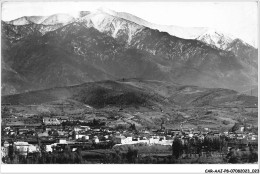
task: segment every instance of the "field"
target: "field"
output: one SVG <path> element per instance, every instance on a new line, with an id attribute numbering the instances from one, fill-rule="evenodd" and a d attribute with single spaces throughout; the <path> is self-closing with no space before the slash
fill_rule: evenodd
<path id="1" fill-rule="evenodd" d="M 223 130 L 228 130 L 237 122 L 244 120 L 257 127 L 257 97 L 243 95 L 232 90 L 216 88 L 202 88 L 194 86 L 185 86 L 176 84 L 157 81 L 133 79 L 115 81 L 102 81 L 67 87 L 54 88 L 46 90 L 35 91 L 26 93 L 6 96 L 2 96 L 2 111 L 5 107 L 9 111 L 9 115 L 3 115 L 3 120 L 10 119 L 5 123 L 10 123 L 17 124 L 35 116 L 44 115 L 58 116 L 72 119 L 89 121 L 95 119 L 104 120 L 107 126 L 114 127 L 118 125 L 123 125 L 127 126 L 134 124 L 139 128 L 155 129 L 160 128 L 162 121 L 167 128 L 179 129 L 182 125 L 182 128 L 196 128 L 200 127 L 217 128 Z"/>

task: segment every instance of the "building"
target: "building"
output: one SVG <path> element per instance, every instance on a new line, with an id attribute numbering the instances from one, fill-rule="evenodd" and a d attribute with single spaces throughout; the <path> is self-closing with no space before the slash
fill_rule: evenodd
<path id="1" fill-rule="evenodd" d="M 34 145 L 30 144 L 29 143 L 28 151 L 29 153 L 38 152 L 40 151 L 39 146 Z"/>
<path id="2" fill-rule="evenodd" d="M 46 152 L 52 152 L 53 150 L 52 146 L 54 145 L 46 145 Z"/>
<path id="3" fill-rule="evenodd" d="M 29 146 L 28 142 L 14 142 L 14 151 L 18 152 L 21 156 L 22 155 L 26 156 L 29 148 Z"/>
<path id="4" fill-rule="evenodd" d="M 89 138 L 89 136 L 87 135 L 81 134 L 77 134 L 75 138 L 78 139 L 86 138 L 84 139 L 88 140 Z"/>
<path id="5" fill-rule="evenodd" d="M 48 125 L 60 125 L 61 124 L 59 120 L 56 118 L 47 117 L 43 118 L 43 124 Z"/>
<path id="6" fill-rule="evenodd" d="M 159 141 L 158 144 L 163 145 L 168 145 L 172 146 L 173 142 L 173 140 L 161 140 L 163 141 Z"/>
<path id="7" fill-rule="evenodd" d="M 119 136 L 115 136 L 114 138 L 114 142 L 117 144 L 126 144 L 124 143 L 126 138 L 127 137 L 120 135 Z"/>
<path id="8" fill-rule="evenodd" d="M 37 152 L 39 151 L 39 147 L 28 143 L 29 142 L 14 142 L 14 150 L 20 154 L 21 155 L 28 156 L 26 155 L 30 152 Z"/>
<path id="9" fill-rule="evenodd" d="M 86 131 L 90 130 L 92 129 L 88 126 L 80 126 L 82 129 Z"/>
<path id="10" fill-rule="evenodd" d="M 50 135 L 46 132 L 42 132 L 44 133 L 40 133 L 39 132 L 38 137 L 48 137 Z"/>
<path id="11" fill-rule="evenodd" d="M 155 137 L 151 137 L 150 139 L 149 137 L 149 144 L 158 144 L 159 142 L 159 138 Z"/>
<path id="12" fill-rule="evenodd" d="M 29 130 L 27 129 L 19 129 L 19 133 L 20 135 L 23 134 L 27 133 Z"/>
<path id="13" fill-rule="evenodd" d="M 82 131 L 84 129 L 79 126 L 77 126 L 72 129 L 76 132 Z"/>
<path id="14" fill-rule="evenodd" d="M 193 133 L 189 133 L 188 135 L 190 138 L 193 137 Z"/>
<path id="15" fill-rule="evenodd" d="M 99 143 L 99 139 L 96 135 L 95 137 L 94 135 L 93 140 L 95 143 Z"/>
<path id="16" fill-rule="evenodd" d="M 8 155 L 8 147 L 2 146 L 1 149 L 1 157 L 9 156 Z"/>
<path id="17" fill-rule="evenodd" d="M 174 135 L 180 135 L 181 133 L 181 131 L 177 129 L 169 131 Z"/>
<path id="18" fill-rule="evenodd" d="M 4 147 L 9 147 L 10 144 L 6 141 L 4 141 L 3 146 Z"/>
<path id="19" fill-rule="evenodd" d="M 67 141 L 64 139 L 59 139 L 58 142 L 58 144 L 67 144 Z"/>

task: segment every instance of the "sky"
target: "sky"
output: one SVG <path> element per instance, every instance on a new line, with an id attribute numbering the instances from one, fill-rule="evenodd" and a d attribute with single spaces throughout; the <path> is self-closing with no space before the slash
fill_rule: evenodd
<path id="1" fill-rule="evenodd" d="M 124 2 L 116 1 L 117 2 L 110 1 L 106 2 L 102 1 L 91 1 L 85 2 L 81 1 L 75 2 L 77 1 L 43 2 L 24 2 L 8 2 L 2 3 L 2 20 L 7 21 L 15 19 L 24 16 L 38 16 L 36 15 L 45 16 L 60 13 L 65 13 L 70 14 L 75 17 L 77 16 L 79 11 L 93 11 L 101 7 L 120 12 L 127 12 L 153 23 L 165 25 L 173 25 L 189 27 L 205 27 L 214 28 L 220 31 L 231 34 L 236 37 L 240 38 L 253 46 L 257 47 L 257 2 L 201 2 L 172 2 L 166 1 L 162 2 L 128 1 Z"/>

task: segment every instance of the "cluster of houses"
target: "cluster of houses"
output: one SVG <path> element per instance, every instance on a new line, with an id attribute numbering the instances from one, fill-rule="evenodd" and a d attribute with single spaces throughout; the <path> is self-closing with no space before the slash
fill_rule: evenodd
<path id="1" fill-rule="evenodd" d="M 72 151 L 74 151 L 79 147 L 89 144 L 99 144 L 111 142 L 116 146 L 132 144 L 144 143 L 150 145 L 156 144 L 163 145 L 172 145 L 174 138 L 178 137 L 184 142 L 189 139 L 196 138 L 203 140 L 206 137 L 216 138 L 221 136 L 225 136 L 231 139 L 240 139 L 257 142 L 259 137 L 253 133 L 245 132 L 243 127 L 240 127 L 238 131 L 234 132 L 225 132 L 221 133 L 218 131 L 213 131 L 208 128 L 199 131 L 191 129 L 166 129 L 162 127 L 158 130 L 138 130 L 140 131 L 132 130 L 116 130 L 112 128 L 104 126 L 96 127 L 82 125 L 66 126 L 64 127 L 60 124 L 64 121 L 56 118 L 49 118 L 47 117 L 42 119 L 44 127 L 42 125 L 37 127 L 12 126 L 8 126 L 3 129 L 3 136 L 8 138 L 2 141 L 1 151 L 2 157 L 7 156 L 9 148 L 13 148 L 14 151 L 22 155 L 27 155 L 28 153 L 39 152 L 41 148 L 40 146 L 44 146 L 46 152 L 53 152 L 53 150 L 67 145 L 71 146 Z M 14 138 L 10 138 L 11 135 Z"/>

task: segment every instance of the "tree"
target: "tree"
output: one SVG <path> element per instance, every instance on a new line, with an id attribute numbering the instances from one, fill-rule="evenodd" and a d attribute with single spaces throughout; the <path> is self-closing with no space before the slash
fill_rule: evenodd
<path id="1" fill-rule="evenodd" d="M 128 150 L 127 155 L 126 153 L 126 157 L 129 163 L 135 163 L 136 157 L 137 159 L 138 151 L 137 149 L 133 149 L 129 147 Z"/>
<path id="2" fill-rule="evenodd" d="M 46 126 L 44 125 L 42 125 L 43 132 L 47 131 L 46 130 Z"/>
<path id="3" fill-rule="evenodd" d="M 212 142 L 213 150 L 216 150 L 221 151 L 221 142 L 219 138 L 214 138 Z"/>
<path id="4" fill-rule="evenodd" d="M 197 139 L 196 144 L 197 150 L 196 148 L 197 155 L 198 153 L 200 157 L 201 156 L 202 148 L 202 141 L 199 139 Z"/>
<path id="5" fill-rule="evenodd" d="M 48 132 L 49 137 L 50 136 L 52 135 L 52 131 L 50 129 Z"/>
<path id="6" fill-rule="evenodd" d="M 10 158 L 11 162 L 13 161 L 14 157 L 14 149 L 13 145 L 10 145 L 8 148 L 8 157 Z"/>
<path id="7" fill-rule="evenodd" d="M 135 124 L 131 124 L 130 129 L 132 130 L 136 130 L 136 128 Z"/>
<path id="8" fill-rule="evenodd" d="M 83 163 L 82 152 L 81 148 L 77 148 L 75 156 L 75 163 L 82 164 Z"/>
<path id="9" fill-rule="evenodd" d="M 231 124 L 230 123 L 230 122 L 226 120 L 225 119 L 222 123 L 225 125 Z"/>
<path id="10" fill-rule="evenodd" d="M 125 130 L 126 129 L 125 125 L 119 124 L 120 125 L 116 125 L 115 130 Z"/>
<path id="11" fill-rule="evenodd" d="M 84 135 L 81 139 L 81 141 L 86 142 L 86 137 Z"/>
<path id="12" fill-rule="evenodd" d="M 231 128 L 231 132 L 234 132 L 238 130 L 240 126 L 240 123 L 235 123 L 233 127 Z"/>
<path id="13" fill-rule="evenodd" d="M 252 163 L 253 163 L 258 161 L 258 154 L 256 150 L 252 147 L 251 146 L 249 150 L 250 150 L 249 162 Z"/>
<path id="14" fill-rule="evenodd" d="M 72 139 L 76 139 L 76 132 L 74 131 L 72 131 Z"/>
<path id="15" fill-rule="evenodd" d="M 2 110 L 1 111 L 2 117 L 5 116 L 9 116 L 10 114 L 9 108 L 5 106 L 4 106 Z"/>
<path id="16" fill-rule="evenodd" d="M 175 138 L 172 145 L 172 154 L 177 160 L 183 153 L 183 145 L 180 139 L 176 138 Z"/>
<path id="17" fill-rule="evenodd" d="M 240 163 L 240 157 L 235 148 L 232 148 L 229 153 L 228 153 L 226 158 L 227 158 L 229 163 Z"/>
<path id="18" fill-rule="evenodd" d="M 40 150 L 41 154 L 45 154 L 46 152 L 46 146 L 42 144 L 40 144 Z"/>

